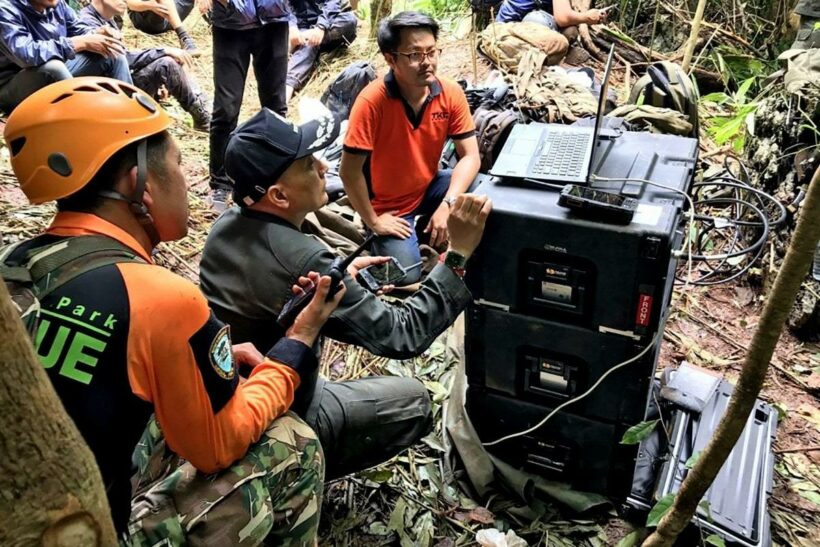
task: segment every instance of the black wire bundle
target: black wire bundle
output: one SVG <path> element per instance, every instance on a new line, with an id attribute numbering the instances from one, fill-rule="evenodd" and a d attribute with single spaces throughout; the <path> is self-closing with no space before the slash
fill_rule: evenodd
<path id="1" fill-rule="evenodd" d="M 762 256 L 771 230 L 785 222 L 788 214 L 785 206 L 774 197 L 750 185 L 747 167 L 735 156 L 726 156 L 723 172 L 693 184 L 692 188 L 695 211 L 694 220 L 700 224 L 693 245 L 695 252 L 689 258 L 703 263 L 709 268 L 708 272 L 696 280 L 689 280 L 692 285 L 710 286 L 731 281 L 744 275 Z M 716 235 L 725 229 L 731 229 L 732 233 L 725 239 L 726 243 L 717 253 L 707 254 L 704 249 L 711 235 Z M 697 198 L 705 188 L 714 188 L 716 192 L 727 189 L 730 195 L 720 194 Z M 718 217 L 697 212 L 707 209 L 727 210 L 730 215 Z M 741 178 L 733 173 L 729 162 L 730 158 L 738 163 Z M 748 256 L 742 267 L 733 258 Z M 777 218 L 770 218 L 770 211 L 775 211 Z"/>

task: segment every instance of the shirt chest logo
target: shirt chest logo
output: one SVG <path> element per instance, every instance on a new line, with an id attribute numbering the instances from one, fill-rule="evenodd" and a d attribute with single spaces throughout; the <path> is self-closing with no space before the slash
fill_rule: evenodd
<path id="1" fill-rule="evenodd" d="M 449 112 L 443 111 L 439 112 L 432 112 L 431 115 L 432 121 L 436 122 L 447 121 L 449 120 Z"/>

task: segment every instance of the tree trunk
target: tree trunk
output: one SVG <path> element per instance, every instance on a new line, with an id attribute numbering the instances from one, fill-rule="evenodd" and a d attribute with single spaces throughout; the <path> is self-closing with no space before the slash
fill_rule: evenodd
<path id="1" fill-rule="evenodd" d="M 643 547 L 672 546 L 676 538 L 687 525 L 694 514 L 700 501 L 720 470 L 741 434 L 765 379 L 768 366 L 787 317 L 803 280 L 811 265 L 816 244 L 820 238 L 820 168 L 812 178 L 792 240 L 765 306 L 752 340 L 736 387 L 728 408 L 713 436 L 693 468 L 685 478 L 671 508 L 660 522 L 655 532 L 643 543 Z"/>
<path id="2" fill-rule="evenodd" d="M 379 22 L 384 18 L 391 15 L 393 4 L 393 0 L 370 0 L 370 39 L 376 39 L 378 31 Z"/>
<path id="3" fill-rule="evenodd" d="M 74 546 L 116 545 L 116 537 L 102 480 L 93 455 L 63 407 L 33 349 L 29 338 L 10 299 L 5 283 L 0 279 L 0 371 L 0 460 L 0 546 L 40 545 L 65 547 Z"/>

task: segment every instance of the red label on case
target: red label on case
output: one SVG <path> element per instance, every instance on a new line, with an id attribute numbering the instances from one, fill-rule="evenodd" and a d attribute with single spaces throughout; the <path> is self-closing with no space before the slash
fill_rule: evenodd
<path id="1" fill-rule="evenodd" d="M 646 294 L 639 294 L 639 299 L 636 312 L 636 319 L 635 321 L 637 326 L 646 327 L 649 325 L 652 310 L 653 296 Z"/>

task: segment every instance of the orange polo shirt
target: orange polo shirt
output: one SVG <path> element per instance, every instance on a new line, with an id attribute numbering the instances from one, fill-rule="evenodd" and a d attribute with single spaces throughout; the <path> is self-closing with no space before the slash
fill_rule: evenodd
<path id="1" fill-rule="evenodd" d="M 358 96 L 353 106 L 344 143 L 345 152 L 370 155 L 365 165 L 365 177 L 368 182 L 372 206 L 377 214 L 398 210 L 400 215 L 409 214 L 419 206 L 427 188 L 437 173 L 442 151 L 447 138 L 462 139 L 475 135 L 475 127 L 464 92 L 456 82 L 441 77 L 430 88 L 430 92 L 418 116 L 400 94 L 392 70 L 384 77 L 371 82 Z"/>

